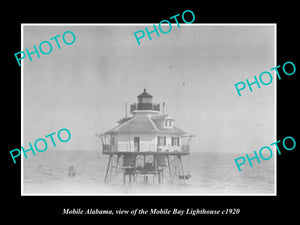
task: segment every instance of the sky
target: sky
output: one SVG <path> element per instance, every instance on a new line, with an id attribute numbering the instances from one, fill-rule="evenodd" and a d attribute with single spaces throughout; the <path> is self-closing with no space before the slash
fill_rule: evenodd
<path id="1" fill-rule="evenodd" d="M 63 128 L 67 128 L 72 133 L 71 141 L 64 143 L 57 141 L 56 150 L 101 150 L 101 142 L 94 134 L 102 133 L 116 126 L 116 121 L 125 116 L 125 103 L 131 104 L 137 101 L 137 97 L 145 88 L 153 97 L 153 103 L 165 103 L 165 113 L 174 118 L 176 126 L 195 136 L 192 140 L 192 152 L 231 152 L 250 153 L 275 141 L 275 78 L 270 85 L 259 88 L 253 86 L 253 93 L 246 89 L 238 96 L 234 84 L 245 80 L 254 81 L 253 77 L 276 66 L 274 62 L 274 25 L 242 25 L 234 26 L 183 24 L 178 28 L 176 24 L 172 24 L 172 30 L 167 34 L 160 33 L 160 38 L 154 32 L 150 41 L 147 36 L 140 40 L 141 45 L 137 44 L 134 33 L 139 30 L 151 29 L 154 24 L 128 25 L 98 25 L 89 26 L 83 24 L 79 26 L 71 25 L 23 25 L 23 48 L 33 52 L 33 45 L 39 46 L 42 41 L 49 41 L 54 45 L 50 55 L 40 55 L 40 59 L 34 53 L 31 63 L 26 57 L 23 61 L 23 118 L 24 146 Z M 50 38 L 71 30 L 77 36 L 73 45 L 67 45 L 59 38 L 60 50 Z M 272 71 L 273 79 L 276 75 Z"/>

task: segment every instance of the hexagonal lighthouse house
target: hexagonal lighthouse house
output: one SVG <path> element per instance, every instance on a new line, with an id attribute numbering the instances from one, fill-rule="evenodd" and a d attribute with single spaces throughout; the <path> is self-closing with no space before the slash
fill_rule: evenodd
<path id="1" fill-rule="evenodd" d="M 130 105 L 130 112 L 133 116 L 123 118 L 118 121 L 118 125 L 102 134 L 96 135 L 101 138 L 102 144 L 102 152 L 109 156 L 105 177 L 105 182 L 110 181 L 117 174 L 123 173 L 123 183 L 126 184 L 126 177 L 128 177 L 130 182 L 149 182 L 151 177 L 153 177 L 153 182 L 161 183 L 167 181 L 174 182 L 175 180 L 184 182 L 192 176 L 184 170 L 181 158 L 182 157 L 190 154 L 190 148 L 189 143 L 193 135 L 189 135 L 181 129 L 175 126 L 175 120 L 168 115 L 160 112 L 160 104 L 152 103 L 152 96 L 144 89 L 143 93 L 137 96 L 137 103 Z"/>

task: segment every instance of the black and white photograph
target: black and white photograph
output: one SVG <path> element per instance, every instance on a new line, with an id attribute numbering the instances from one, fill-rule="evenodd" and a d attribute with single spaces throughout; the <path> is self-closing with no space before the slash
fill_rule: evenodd
<path id="1" fill-rule="evenodd" d="M 269 71 L 276 66 L 276 24 L 181 24 L 179 28 L 176 23 L 172 23 L 170 32 L 166 34 L 154 30 L 153 24 L 22 24 L 23 48 L 28 50 L 27 55 L 22 61 L 22 80 L 23 88 L 22 111 L 22 145 L 28 158 L 22 157 L 22 195 L 29 195 L 276 195 L 276 155 L 268 160 L 255 158 L 241 166 L 234 159 L 247 155 L 252 159 L 260 148 L 276 141 L 276 90 L 275 82 L 267 86 L 255 83 L 255 77 L 264 71 Z M 145 36 L 138 45 L 134 32 L 142 31 L 147 34 L 146 27 L 155 31 L 149 34 L 152 40 Z M 251 83 L 252 93 L 248 87 L 240 91 L 240 97 L 234 84 L 247 80 Z M 162 29 L 167 30 L 170 26 L 163 23 Z M 66 128 L 69 132 L 57 132 Z M 29 142 L 33 147 L 35 154 L 30 149 Z M 69 141 L 65 142 L 59 141 L 67 139 L 69 134 Z M 34 52 L 34 44 L 39 50 Z M 50 53 L 45 55 L 37 51 Z"/>
<path id="2" fill-rule="evenodd" d="M 140 2 L 136 4 L 113 2 L 113 7 L 109 6 L 109 2 L 86 2 L 40 2 L 36 4 L 29 2 L 8 3 L 2 16 L 3 25 L 2 62 L 4 71 L 2 82 L 3 141 L 2 162 L 4 178 L 2 182 L 4 198 L 2 215 L 5 221 L 36 224 L 46 221 L 65 224 L 90 223 L 133 223 L 137 221 L 154 223 L 215 223 L 215 218 L 224 224 L 229 220 L 246 221 L 258 223 L 278 221 L 295 221 L 298 208 L 294 203 L 298 192 L 297 173 L 299 169 L 297 143 L 297 65 L 297 7 L 294 3 L 218 2 L 200 2 L 195 6 L 184 6 L 174 2 L 164 5 L 151 2 Z"/>

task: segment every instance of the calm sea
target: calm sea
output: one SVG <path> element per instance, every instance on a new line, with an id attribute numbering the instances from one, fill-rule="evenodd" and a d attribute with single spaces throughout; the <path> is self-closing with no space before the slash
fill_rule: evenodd
<path id="1" fill-rule="evenodd" d="M 108 160 L 108 156 L 100 154 L 99 151 L 70 151 L 48 150 L 45 152 L 36 154 L 36 155 L 23 160 L 23 194 L 33 194 L 84 195 L 137 194 L 166 194 L 183 195 L 187 194 L 200 195 L 236 195 L 259 194 L 274 194 L 274 158 L 267 161 L 262 160 L 260 164 L 253 160 L 253 167 L 250 167 L 248 163 L 241 167 L 243 171 L 239 172 L 235 164 L 234 159 L 243 155 L 241 154 L 219 153 L 193 153 L 189 156 L 185 156 L 183 162 L 184 169 L 192 175 L 187 184 L 172 184 L 165 182 L 162 184 L 141 184 L 123 185 L 122 180 L 123 178 L 121 174 L 115 177 L 113 182 L 108 184 L 104 183 L 105 172 Z M 75 176 L 69 176 L 69 169 L 72 165 L 75 172 Z"/>

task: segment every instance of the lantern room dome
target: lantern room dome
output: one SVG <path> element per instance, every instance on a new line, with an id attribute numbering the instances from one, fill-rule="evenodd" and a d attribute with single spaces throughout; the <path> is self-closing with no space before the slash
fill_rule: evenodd
<path id="1" fill-rule="evenodd" d="M 152 98 L 153 96 L 146 92 L 146 89 L 143 90 L 145 91 L 136 97 L 141 98 Z"/>

